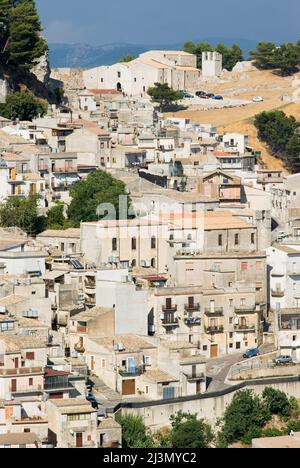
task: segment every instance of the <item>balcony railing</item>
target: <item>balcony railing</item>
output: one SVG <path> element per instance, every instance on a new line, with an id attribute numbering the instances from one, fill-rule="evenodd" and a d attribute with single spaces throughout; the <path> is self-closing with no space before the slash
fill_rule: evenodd
<path id="1" fill-rule="evenodd" d="M 171 318 L 165 319 L 167 318 L 163 319 L 162 320 L 162 325 L 166 327 L 172 327 L 177 326 L 179 325 L 179 321 L 178 318 L 170 319 Z"/>
<path id="2" fill-rule="evenodd" d="M 139 376 L 143 374 L 145 370 L 144 366 L 139 366 L 141 367 L 124 368 L 119 370 L 119 374 L 123 377 L 130 377 Z"/>
<path id="3" fill-rule="evenodd" d="M 204 373 L 196 372 L 197 373 L 190 372 L 192 373 L 184 373 L 185 376 L 188 381 L 206 381 L 206 377 Z"/>
<path id="4" fill-rule="evenodd" d="M 184 321 L 186 325 L 191 326 L 200 326 L 201 324 L 201 318 L 199 317 L 188 317 L 190 318 L 185 318 Z"/>
<path id="5" fill-rule="evenodd" d="M 224 308 L 222 307 L 217 307 L 213 309 L 209 308 L 205 308 L 205 314 L 208 315 L 223 315 L 224 311 Z"/>
<path id="6" fill-rule="evenodd" d="M 256 329 L 255 325 L 243 324 L 238 324 L 240 325 L 235 325 L 234 329 L 237 331 L 244 332 L 254 332 Z"/>
<path id="7" fill-rule="evenodd" d="M 200 311 L 200 303 L 196 303 L 192 304 L 184 304 L 186 305 L 184 307 L 186 311 L 193 312 Z"/>
<path id="8" fill-rule="evenodd" d="M 238 314 L 250 314 L 256 312 L 256 307 L 254 306 L 241 306 L 239 307 L 235 307 L 235 313 Z"/>
<path id="9" fill-rule="evenodd" d="M 172 313 L 173 312 L 177 312 L 177 305 L 172 305 L 168 307 L 164 305 L 162 307 L 163 312 L 168 313 L 168 312 Z"/>
<path id="10" fill-rule="evenodd" d="M 271 290 L 271 293 L 272 297 L 279 298 L 280 298 L 284 297 L 285 293 L 285 291 L 281 290 Z"/>
<path id="11" fill-rule="evenodd" d="M 23 367 L 25 368 L 7 369 L 0 369 L 0 375 L 4 375 L 2 376 L 8 375 L 12 376 L 17 375 L 22 375 L 39 374 L 43 374 L 43 368 L 41 367 L 32 367 L 28 368 Z"/>
<path id="12" fill-rule="evenodd" d="M 214 334 L 223 333 L 224 331 L 224 326 L 215 326 L 213 327 L 207 327 L 205 328 L 205 332 L 208 334 Z"/>

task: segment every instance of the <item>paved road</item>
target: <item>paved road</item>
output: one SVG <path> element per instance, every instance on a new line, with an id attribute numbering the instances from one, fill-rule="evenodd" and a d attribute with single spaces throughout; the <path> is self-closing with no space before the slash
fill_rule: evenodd
<path id="1" fill-rule="evenodd" d="M 242 353 L 237 353 L 239 354 L 234 354 L 211 360 L 207 364 L 207 375 L 211 380 L 208 387 L 208 392 L 220 391 L 231 386 L 224 383 L 224 382 L 231 367 L 242 360 Z"/>

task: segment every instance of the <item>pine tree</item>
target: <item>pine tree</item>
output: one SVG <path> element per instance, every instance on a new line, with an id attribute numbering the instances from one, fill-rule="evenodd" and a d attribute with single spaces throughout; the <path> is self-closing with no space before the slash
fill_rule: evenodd
<path id="1" fill-rule="evenodd" d="M 10 39 L 8 48 L 9 56 L 9 62 L 12 64 L 16 64 L 20 67 L 30 69 L 35 64 L 36 60 L 46 52 L 48 47 L 46 41 L 41 36 L 42 29 L 38 13 L 37 12 L 34 0 L 23 0 L 15 5 L 11 10 L 10 19 Z"/>
<path id="2" fill-rule="evenodd" d="M 4 53 L 7 43 L 9 36 L 9 25 L 10 13 L 12 8 L 12 4 L 11 0 L 0 0 L 0 59 L 1 61 L 1 57 Z"/>

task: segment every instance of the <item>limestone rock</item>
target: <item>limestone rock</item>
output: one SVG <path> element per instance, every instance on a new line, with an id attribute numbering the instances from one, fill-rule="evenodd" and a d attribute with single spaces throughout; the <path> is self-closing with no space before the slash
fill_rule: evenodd
<path id="1" fill-rule="evenodd" d="M 235 66 L 232 71 L 235 73 L 242 73 L 250 71 L 254 71 L 258 69 L 255 66 L 253 61 L 244 61 L 242 62 L 238 62 Z"/>
<path id="2" fill-rule="evenodd" d="M 32 70 L 31 69 L 32 72 L 40 82 L 46 85 L 48 84 L 51 72 L 49 62 L 49 55 L 47 51 L 43 56 L 41 56 L 38 62 Z"/>

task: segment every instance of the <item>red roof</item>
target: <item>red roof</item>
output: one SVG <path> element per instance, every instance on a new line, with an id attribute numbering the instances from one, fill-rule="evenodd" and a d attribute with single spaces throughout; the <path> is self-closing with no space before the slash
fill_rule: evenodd
<path id="1" fill-rule="evenodd" d="M 116 95 L 121 93 L 118 90 L 114 89 L 89 89 L 88 91 L 92 92 L 94 94 L 114 94 Z"/>
<path id="2" fill-rule="evenodd" d="M 167 279 L 163 277 L 157 276 L 146 276 L 148 277 L 143 277 L 144 280 L 151 281 L 166 281 Z"/>
<path id="3" fill-rule="evenodd" d="M 70 375 L 66 372 L 61 371 L 57 371 L 53 369 L 47 368 L 45 368 L 45 377 L 52 376 L 66 376 Z"/>

